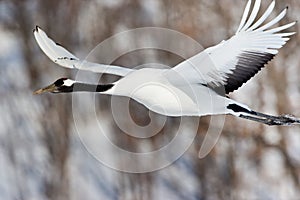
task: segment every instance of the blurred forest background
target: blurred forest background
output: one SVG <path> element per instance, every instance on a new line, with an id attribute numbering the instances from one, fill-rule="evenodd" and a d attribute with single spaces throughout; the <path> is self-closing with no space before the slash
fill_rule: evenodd
<path id="1" fill-rule="evenodd" d="M 0 0 L 0 7 L 0 76 L 0 199 L 7 200 L 49 199 L 53 200 L 78 199 L 120 199 L 124 200 L 175 199 L 300 199 L 300 127 L 269 127 L 253 122 L 228 116 L 221 137 L 212 152 L 202 160 L 197 157 L 209 120 L 209 116 L 200 122 L 197 136 L 194 142 L 184 155 L 173 164 L 156 172 L 141 174 L 134 174 L 119 172 L 104 166 L 86 151 L 77 135 L 72 114 L 71 95 L 52 95 L 32 96 L 33 91 L 61 77 L 75 77 L 76 72 L 56 66 L 44 55 L 35 42 L 32 32 L 35 25 L 40 25 L 52 38 L 83 59 L 95 45 L 118 32 L 135 28 L 153 26 L 173 29 L 189 36 L 206 47 L 216 44 L 234 34 L 247 1 L 243 0 L 116 0 L 53 0 L 49 1 L 27 0 Z M 292 113 L 300 117 L 300 44 L 299 25 L 291 29 L 298 32 L 280 52 L 278 56 L 257 76 L 231 96 L 256 110 L 272 114 Z M 183 60 L 179 57 L 158 51 L 129 53 L 116 60 L 114 64 L 134 68 L 136 65 L 151 62 L 163 63 L 172 66 Z M 121 132 L 112 121 L 107 128 L 114 142 L 127 149 L 138 147 L 139 141 Z M 287 16 L 281 23 L 289 22 L 300 19 L 300 2 L 296 0 L 277 0 L 275 13 L 279 13 L 287 4 L 290 8 Z M 147 110 L 139 105 L 133 105 L 132 114 L 140 124 L 147 124 Z M 81 107 L 84 120 L 81 125 L 87 132 L 87 138 L 94 130 L 94 121 Z M 169 140 L 173 135 L 167 131 L 171 128 L 178 125 L 179 119 L 169 118 L 160 135 Z M 98 109 L 110 113 L 110 97 L 98 95 L 99 104 Z M 107 75 L 100 80 L 104 82 L 110 82 L 118 78 Z M 149 139 L 152 145 L 161 145 L 156 137 Z M 271 1 L 263 0 L 262 10 L 265 10 Z"/>

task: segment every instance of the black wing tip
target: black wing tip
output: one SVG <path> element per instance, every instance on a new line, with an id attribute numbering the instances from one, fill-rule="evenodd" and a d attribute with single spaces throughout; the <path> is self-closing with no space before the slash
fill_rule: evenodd
<path id="1" fill-rule="evenodd" d="M 258 71 L 254 73 L 256 74 L 254 74 L 249 78 L 247 80 L 243 80 L 241 84 L 237 86 L 236 85 L 232 86 L 228 86 L 226 85 L 224 86 L 225 88 L 225 94 L 229 94 L 234 92 L 242 87 L 250 80 L 258 73 L 263 69 L 261 68 L 257 70 Z"/>
<path id="2" fill-rule="evenodd" d="M 60 43 L 56 42 L 55 43 L 55 44 L 62 47 L 62 45 Z"/>
<path id="3" fill-rule="evenodd" d="M 41 29 L 37 24 L 33 30 L 33 32 L 38 32 L 39 29 Z"/>
<path id="4" fill-rule="evenodd" d="M 250 110 L 234 103 L 230 103 L 227 107 L 227 109 L 231 109 L 233 111 L 237 113 L 240 112 L 249 113 L 250 115 L 253 111 Z"/>
<path id="5" fill-rule="evenodd" d="M 242 86 L 252 78 L 275 57 L 275 55 L 270 53 L 265 53 L 246 51 L 241 56 L 235 70 L 234 70 L 230 73 L 227 74 L 228 78 L 225 85 L 224 84 L 226 94 L 233 92 L 238 89 Z"/>

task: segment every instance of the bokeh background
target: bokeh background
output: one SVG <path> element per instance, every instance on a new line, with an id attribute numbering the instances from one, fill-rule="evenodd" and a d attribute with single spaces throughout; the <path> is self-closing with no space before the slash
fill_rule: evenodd
<path id="1" fill-rule="evenodd" d="M 72 99 L 70 94 L 33 96 L 32 91 L 61 77 L 75 77 L 76 72 L 58 67 L 43 54 L 35 42 L 32 31 L 36 24 L 41 26 L 50 36 L 73 52 L 79 57 L 84 58 L 98 43 L 119 32 L 136 28 L 152 26 L 172 29 L 188 35 L 206 47 L 216 44 L 234 34 L 247 1 L 243 0 L 113 0 L 64 0 L 41 1 L 35 0 L 0 0 L 0 7 L 0 95 L 0 200 L 52 199 L 120 199 L 124 200 L 159 199 L 300 199 L 300 127 L 270 127 L 253 122 L 228 116 L 221 136 L 215 148 L 203 159 L 198 159 L 198 153 L 209 124 L 210 117 L 201 118 L 197 135 L 193 143 L 183 156 L 170 166 L 155 172 L 140 174 L 123 173 L 109 168 L 98 162 L 83 146 L 77 133 L 72 115 Z M 274 114 L 292 113 L 300 117 L 300 69 L 299 54 L 300 34 L 296 34 L 270 64 L 257 76 L 239 90 L 230 96 L 259 111 Z M 110 97 L 97 95 L 97 112 L 104 113 L 107 134 L 111 135 L 112 140 L 122 148 L 132 151 L 143 148 L 146 143 L 125 134 L 116 126 L 111 116 Z M 143 63 L 156 62 L 173 66 L 183 59 L 167 52 L 149 50 L 132 52 L 120 57 L 114 64 L 132 68 Z M 159 147 L 174 136 L 174 131 L 181 120 L 169 117 L 165 126 L 158 135 L 147 140 L 147 146 Z M 290 9 L 287 16 L 280 24 L 300 19 L 300 2 L 296 0 L 278 0 L 275 9 L 276 14 L 288 5 Z M 86 137 L 95 137 L 97 129 L 95 121 L 83 106 L 81 129 L 86 130 Z M 138 124 L 145 125 L 149 122 L 147 109 L 132 101 L 132 116 Z M 101 82 L 110 82 L 119 78 L 115 76 L 106 75 L 101 77 Z M 263 0 L 262 10 L 266 9 L 271 0 Z M 117 159 L 126 159 L 112 153 L 111 157 Z M 298 24 L 291 30 L 300 32 Z M 114 46 L 116 52 L 120 47 Z M 96 75 L 86 74 L 91 77 Z"/>

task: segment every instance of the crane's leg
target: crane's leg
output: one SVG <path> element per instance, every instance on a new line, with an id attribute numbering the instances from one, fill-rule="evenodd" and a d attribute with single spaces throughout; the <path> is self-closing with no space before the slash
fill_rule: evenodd
<path id="1" fill-rule="evenodd" d="M 281 125 L 286 126 L 295 124 L 299 124 L 300 126 L 300 119 L 295 117 L 291 115 L 285 115 L 275 116 L 269 115 L 244 108 L 239 105 L 234 104 L 230 104 L 227 108 L 232 110 L 237 113 L 235 115 L 242 118 L 254 121 L 268 125 Z"/>
<path id="2" fill-rule="evenodd" d="M 286 126 L 294 124 L 300 124 L 300 119 L 294 117 L 290 115 L 284 115 L 276 116 L 268 115 L 261 113 L 253 111 L 251 114 L 252 115 L 246 115 L 240 114 L 239 117 L 250 120 L 255 121 L 266 124 L 267 125 L 284 125 Z"/>

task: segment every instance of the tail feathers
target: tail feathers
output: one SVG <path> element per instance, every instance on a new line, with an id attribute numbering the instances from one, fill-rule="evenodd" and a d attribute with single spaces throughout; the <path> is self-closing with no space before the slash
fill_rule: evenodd
<path id="1" fill-rule="evenodd" d="M 249 109 L 249 108 L 236 104 L 230 104 L 226 107 L 231 110 L 232 110 L 233 113 L 232 114 L 239 117 L 250 120 L 265 124 L 270 126 L 275 125 L 285 126 L 294 125 L 300 125 L 300 119 L 288 114 L 286 115 L 275 116 L 269 115 L 262 113 L 257 112 Z"/>

